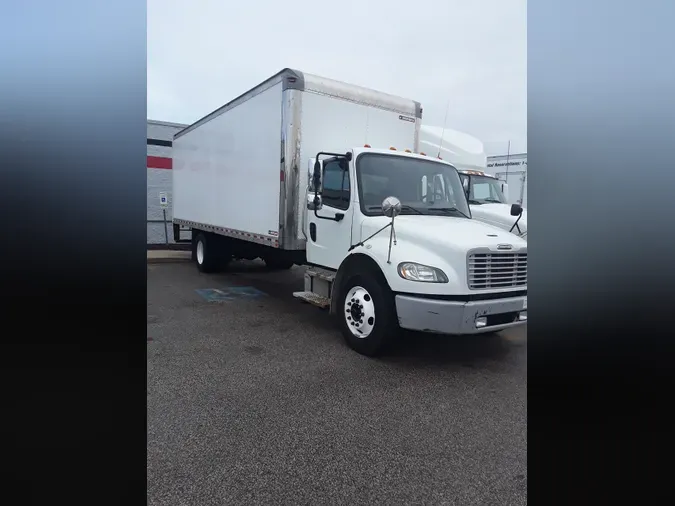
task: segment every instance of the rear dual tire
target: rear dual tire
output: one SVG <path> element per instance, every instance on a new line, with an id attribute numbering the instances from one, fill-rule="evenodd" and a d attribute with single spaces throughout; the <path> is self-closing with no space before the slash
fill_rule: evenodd
<path id="1" fill-rule="evenodd" d="M 196 235 L 194 246 L 194 257 L 199 271 L 203 273 L 214 273 L 223 270 L 227 265 L 231 259 L 231 255 L 227 253 L 227 248 L 224 240 L 220 237 L 214 234 L 201 232 Z"/>

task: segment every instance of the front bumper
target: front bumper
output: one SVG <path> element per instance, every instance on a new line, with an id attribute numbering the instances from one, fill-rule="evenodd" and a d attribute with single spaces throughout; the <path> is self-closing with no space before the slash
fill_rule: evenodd
<path id="1" fill-rule="evenodd" d="M 527 296 L 522 296 L 491 300 L 464 302 L 431 299 L 405 295 L 396 295 L 395 300 L 400 328 L 419 331 L 457 335 L 493 332 L 516 326 L 524 325 L 527 321 Z"/>

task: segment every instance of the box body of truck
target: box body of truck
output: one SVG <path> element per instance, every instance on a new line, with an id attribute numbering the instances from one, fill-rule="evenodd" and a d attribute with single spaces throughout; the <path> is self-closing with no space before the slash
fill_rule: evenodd
<path id="1" fill-rule="evenodd" d="M 320 151 L 342 151 L 348 146 L 370 145 L 377 147 L 417 150 L 422 111 L 419 103 L 365 88 L 288 69 L 284 70 L 176 134 L 173 143 L 173 203 L 174 223 L 279 249 L 299 251 L 305 248 L 302 218 L 309 162 Z"/>

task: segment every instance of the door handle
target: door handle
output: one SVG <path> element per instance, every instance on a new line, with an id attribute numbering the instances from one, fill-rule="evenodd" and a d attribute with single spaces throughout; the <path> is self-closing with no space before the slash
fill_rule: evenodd
<path id="1" fill-rule="evenodd" d="M 317 218 L 327 220 L 335 221 L 337 222 L 342 221 L 345 215 L 344 214 L 339 212 L 335 213 L 333 217 L 319 215 L 316 209 L 314 209 L 314 214 Z"/>

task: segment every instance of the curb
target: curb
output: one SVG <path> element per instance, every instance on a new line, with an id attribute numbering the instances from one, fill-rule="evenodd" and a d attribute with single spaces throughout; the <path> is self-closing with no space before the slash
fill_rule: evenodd
<path id="1" fill-rule="evenodd" d="M 177 263 L 186 263 L 191 261 L 190 259 L 170 258 L 156 258 L 154 259 L 147 259 L 147 264 L 156 264 Z"/>
<path id="2" fill-rule="evenodd" d="M 147 256 L 147 264 L 172 263 L 184 263 L 192 261 L 191 254 L 187 252 L 187 255 L 178 255 L 154 256 Z"/>
<path id="3" fill-rule="evenodd" d="M 185 244 L 181 243 L 177 244 L 173 243 L 167 244 L 156 244 L 149 243 L 147 246 L 147 252 L 160 252 L 162 251 L 167 252 L 172 251 L 170 252 L 192 251 L 192 244 Z"/>

